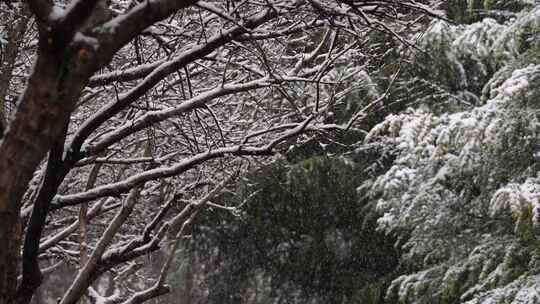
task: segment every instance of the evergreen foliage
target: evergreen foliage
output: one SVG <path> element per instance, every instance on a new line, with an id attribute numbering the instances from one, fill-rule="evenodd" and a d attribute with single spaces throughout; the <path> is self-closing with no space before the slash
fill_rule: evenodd
<path id="1" fill-rule="evenodd" d="M 457 23 L 465 24 L 477 22 L 486 17 L 496 18 L 500 21 L 506 20 L 514 16 L 518 12 L 526 8 L 531 8 L 536 2 L 529 0 L 448 0 L 450 1 L 445 1 L 444 6 L 449 19 Z"/>
<path id="2" fill-rule="evenodd" d="M 418 95 L 410 98 L 422 105 L 388 117 L 370 131 L 365 143 L 383 142 L 396 156 L 391 168 L 367 186 L 381 216 L 378 221 L 379 229 L 401 236 L 398 244 L 403 250 L 402 260 L 409 271 L 395 279 L 387 290 L 386 301 L 392 303 L 538 303 L 540 299 L 537 291 L 540 277 L 539 235 L 540 185 L 538 159 L 540 143 L 538 102 L 540 83 L 540 66 L 537 59 L 538 48 L 536 36 L 540 11 L 536 8 L 520 12 L 514 20 L 501 24 L 492 19 L 482 19 L 468 25 L 450 25 L 437 20 L 421 39 L 420 44 L 431 50 L 431 57 L 415 56 L 413 62 L 421 64 L 404 78 L 413 83 L 428 82 L 432 88 L 439 85 L 445 93 L 434 99 L 433 90 L 424 90 L 425 100 L 418 100 Z M 457 98 L 467 102 L 465 107 L 452 107 L 451 99 Z M 406 89 L 404 80 L 397 87 L 397 91 Z"/>
<path id="3" fill-rule="evenodd" d="M 209 273 L 209 303 L 328 303 L 364 303 L 367 293 L 378 304 L 384 291 L 385 278 L 394 272 L 397 265 L 397 254 L 393 247 L 394 240 L 375 230 L 376 220 L 368 210 L 367 201 L 360 201 L 355 189 L 361 177 L 355 174 L 355 169 L 342 160 L 329 158 L 311 158 L 294 165 L 279 162 L 259 170 L 241 183 L 236 195 L 227 199 L 245 203 L 237 217 L 219 212 L 208 214 L 205 220 L 213 228 L 204 228 L 204 223 L 195 235 L 196 252 L 206 264 L 211 264 L 213 273 Z M 246 295 L 258 295 L 258 300 L 247 301 Z M 221 224 L 214 228 L 217 219 Z"/>

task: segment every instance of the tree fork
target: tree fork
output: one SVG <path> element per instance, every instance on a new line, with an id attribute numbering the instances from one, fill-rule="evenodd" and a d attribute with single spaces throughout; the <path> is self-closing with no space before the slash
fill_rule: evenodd
<path id="1" fill-rule="evenodd" d="M 41 235 L 44 227 L 50 204 L 58 188 L 69 170 L 62 161 L 62 157 L 69 120 L 67 120 L 62 133 L 53 145 L 50 152 L 44 179 L 38 195 L 35 201 L 33 210 L 24 240 L 23 255 L 22 281 L 17 290 L 17 304 L 28 304 L 31 300 L 34 292 L 41 284 L 42 280 L 42 276 L 38 261 L 39 249 Z"/>
<path id="2" fill-rule="evenodd" d="M 70 49 L 60 52 L 51 49 L 40 41 L 38 58 L 27 84 L 27 88 L 19 101 L 18 110 L 8 126 L 0 145 L 0 196 L 0 219 L 2 223 L 0 227 L 0 243 L 6 248 L 0 252 L 0 304 L 15 304 L 16 292 L 17 267 L 20 256 L 20 229 L 19 216 L 21 201 L 35 170 L 50 149 L 55 141 L 60 137 L 71 112 L 83 88 L 94 69 L 91 61 L 81 65 Z"/>

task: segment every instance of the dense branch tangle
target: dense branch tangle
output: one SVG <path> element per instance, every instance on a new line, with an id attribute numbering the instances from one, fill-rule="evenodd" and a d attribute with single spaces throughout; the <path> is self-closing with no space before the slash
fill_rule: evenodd
<path id="1" fill-rule="evenodd" d="M 27 3 L 35 18 L 39 33 L 38 54 L 31 54 L 33 49 L 20 49 L 17 58 L 25 64 L 25 56 L 38 56 L 38 65 L 31 71 L 24 95 L 19 81 L 12 81 L 12 89 L 21 93 L 19 107 L 10 120 L 0 148 L 4 175 L 0 175 L 0 214 L 7 219 L 19 210 L 26 223 L 21 274 L 17 299 L 18 303 L 28 303 L 41 281 L 40 267 L 49 269 L 63 259 L 79 266 L 79 274 L 60 301 L 64 304 L 75 303 L 86 294 L 94 302 L 104 296 L 90 286 L 107 271 L 117 276 L 110 302 L 139 303 L 166 292 L 165 271 L 154 277 L 154 283 L 132 296 L 126 293 L 124 278 L 134 273 L 137 258 L 158 250 L 161 244 L 180 238 L 198 212 L 227 184 L 223 183 L 249 167 L 251 156 L 268 157 L 294 143 L 300 133 L 356 128 L 353 123 L 331 121 L 332 109 L 355 90 L 342 84 L 346 80 L 353 84 L 358 74 L 370 64 L 367 48 L 371 32 L 377 30 L 397 35 L 421 14 L 432 14 L 428 7 L 414 1 L 312 1 L 290 0 L 266 1 L 198 1 L 157 0 L 138 2 L 73 1 L 68 4 L 34 0 Z M 0 290 L 0 302 L 13 303 L 14 299 L 9 290 L 12 283 Z M 51 81 L 46 89 L 38 89 L 44 76 Z M 23 168 L 16 172 L 17 162 L 24 162 Z M 0 238 L 5 238 L 9 231 L 1 231 Z M 0 271 L 7 267 L 0 262 Z M 82 236 L 76 236 L 80 226 Z M 223 206 L 226 211 L 235 207 Z"/>

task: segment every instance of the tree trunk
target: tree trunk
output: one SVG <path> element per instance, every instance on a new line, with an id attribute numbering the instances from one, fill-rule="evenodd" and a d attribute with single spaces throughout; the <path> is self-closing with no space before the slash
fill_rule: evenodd
<path id="1" fill-rule="evenodd" d="M 22 197 L 35 170 L 67 123 L 75 102 L 79 97 L 82 89 L 93 70 L 88 63 L 82 65 L 78 57 L 72 55 L 77 51 L 66 48 L 53 47 L 45 40 L 40 42 L 40 48 L 34 68 L 28 81 L 26 89 L 19 101 L 17 111 L 7 128 L 3 139 L 0 143 L 0 224 L 0 244 L 4 247 L 0 251 L 0 304 L 11 304 L 15 302 L 16 285 L 20 251 L 20 232 L 19 215 Z"/>
<path id="2" fill-rule="evenodd" d="M 14 296 L 16 287 L 17 269 L 18 252 L 20 245 L 20 228 L 19 217 L 15 214 L 11 214 L 7 212 L 0 212 L 0 221 L 2 225 L 0 229 L 0 244 L 2 244 L 2 250 L 0 250 L 0 303 L 10 304 Z"/>

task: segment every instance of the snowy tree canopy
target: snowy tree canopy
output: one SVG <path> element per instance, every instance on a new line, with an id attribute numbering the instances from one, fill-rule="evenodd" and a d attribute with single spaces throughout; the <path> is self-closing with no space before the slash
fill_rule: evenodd
<path id="1" fill-rule="evenodd" d="M 113 0 L 32 0 L 0 2 L 0 243 L 0 303 L 140 303 L 162 296 L 181 285 L 181 302 L 193 302 L 196 287 L 199 302 L 220 301 L 221 291 L 203 289 L 230 283 L 216 274 L 238 269 L 244 276 L 238 288 L 246 292 L 236 298 L 247 303 L 328 303 L 331 298 L 362 303 L 540 303 L 540 115 L 540 3 L 530 0 L 369 1 L 361 0 L 190 1 L 164 0 L 133 1 Z M 238 237 L 249 235 L 258 242 L 240 247 L 243 254 L 221 257 L 219 232 L 229 229 Z M 252 257 L 250 250 L 258 250 L 256 268 L 233 261 Z M 277 165 L 277 177 L 263 175 L 272 165 Z M 231 223 L 220 221 L 222 213 L 232 217 Z M 349 285 L 344 289 L 332 279 L 338 278 Z M 277 276 L 267 272 L 285 267 Z M 370 253 L 369 248 L 381 248 L 382 252 Z M 347 269 L 337 277 L 335 269 Z M 204 283 L 210 277 L 216 285 Z"/>
<path id="2" fill-rule="evenodd" d="M 395 159 L 387 171 L 368 184 L 370 197 L 377 201 L 377 210 L 382 214 L 378 221 L 379 229 L 402 236 L 396 245 L 404 250 L 403 261 L 412 271 L 396 278 L 387 291 L 386 300 L 390 303 L 538 303 L 540 299 L 538 244 L 540 235 L 539 224 L 540 181 L 538 162 L 540 126 L 539 122 L 540 68 L 537 55 L 538 45 L 536 37 L 539 26 L 540 9 L 538 7 L 520 12 L 504 24 L 488 18 L 468 25 L 451 25 L 442 21 L 434 21 L 430 28 L 420 39 L 420 43 L 429 49 L 442 50 L 436 60 L 443 63 L 440 72 L 447 73 L 445 78 L 433 76 L 448 93 L 445 107 L 434 107 L 428 94 L 418 106 L 388 117 L 369 132 L 365 142 L 384 142 Z M 468 106 L 450 107 L 456 98 L 475 101 Z"/>

